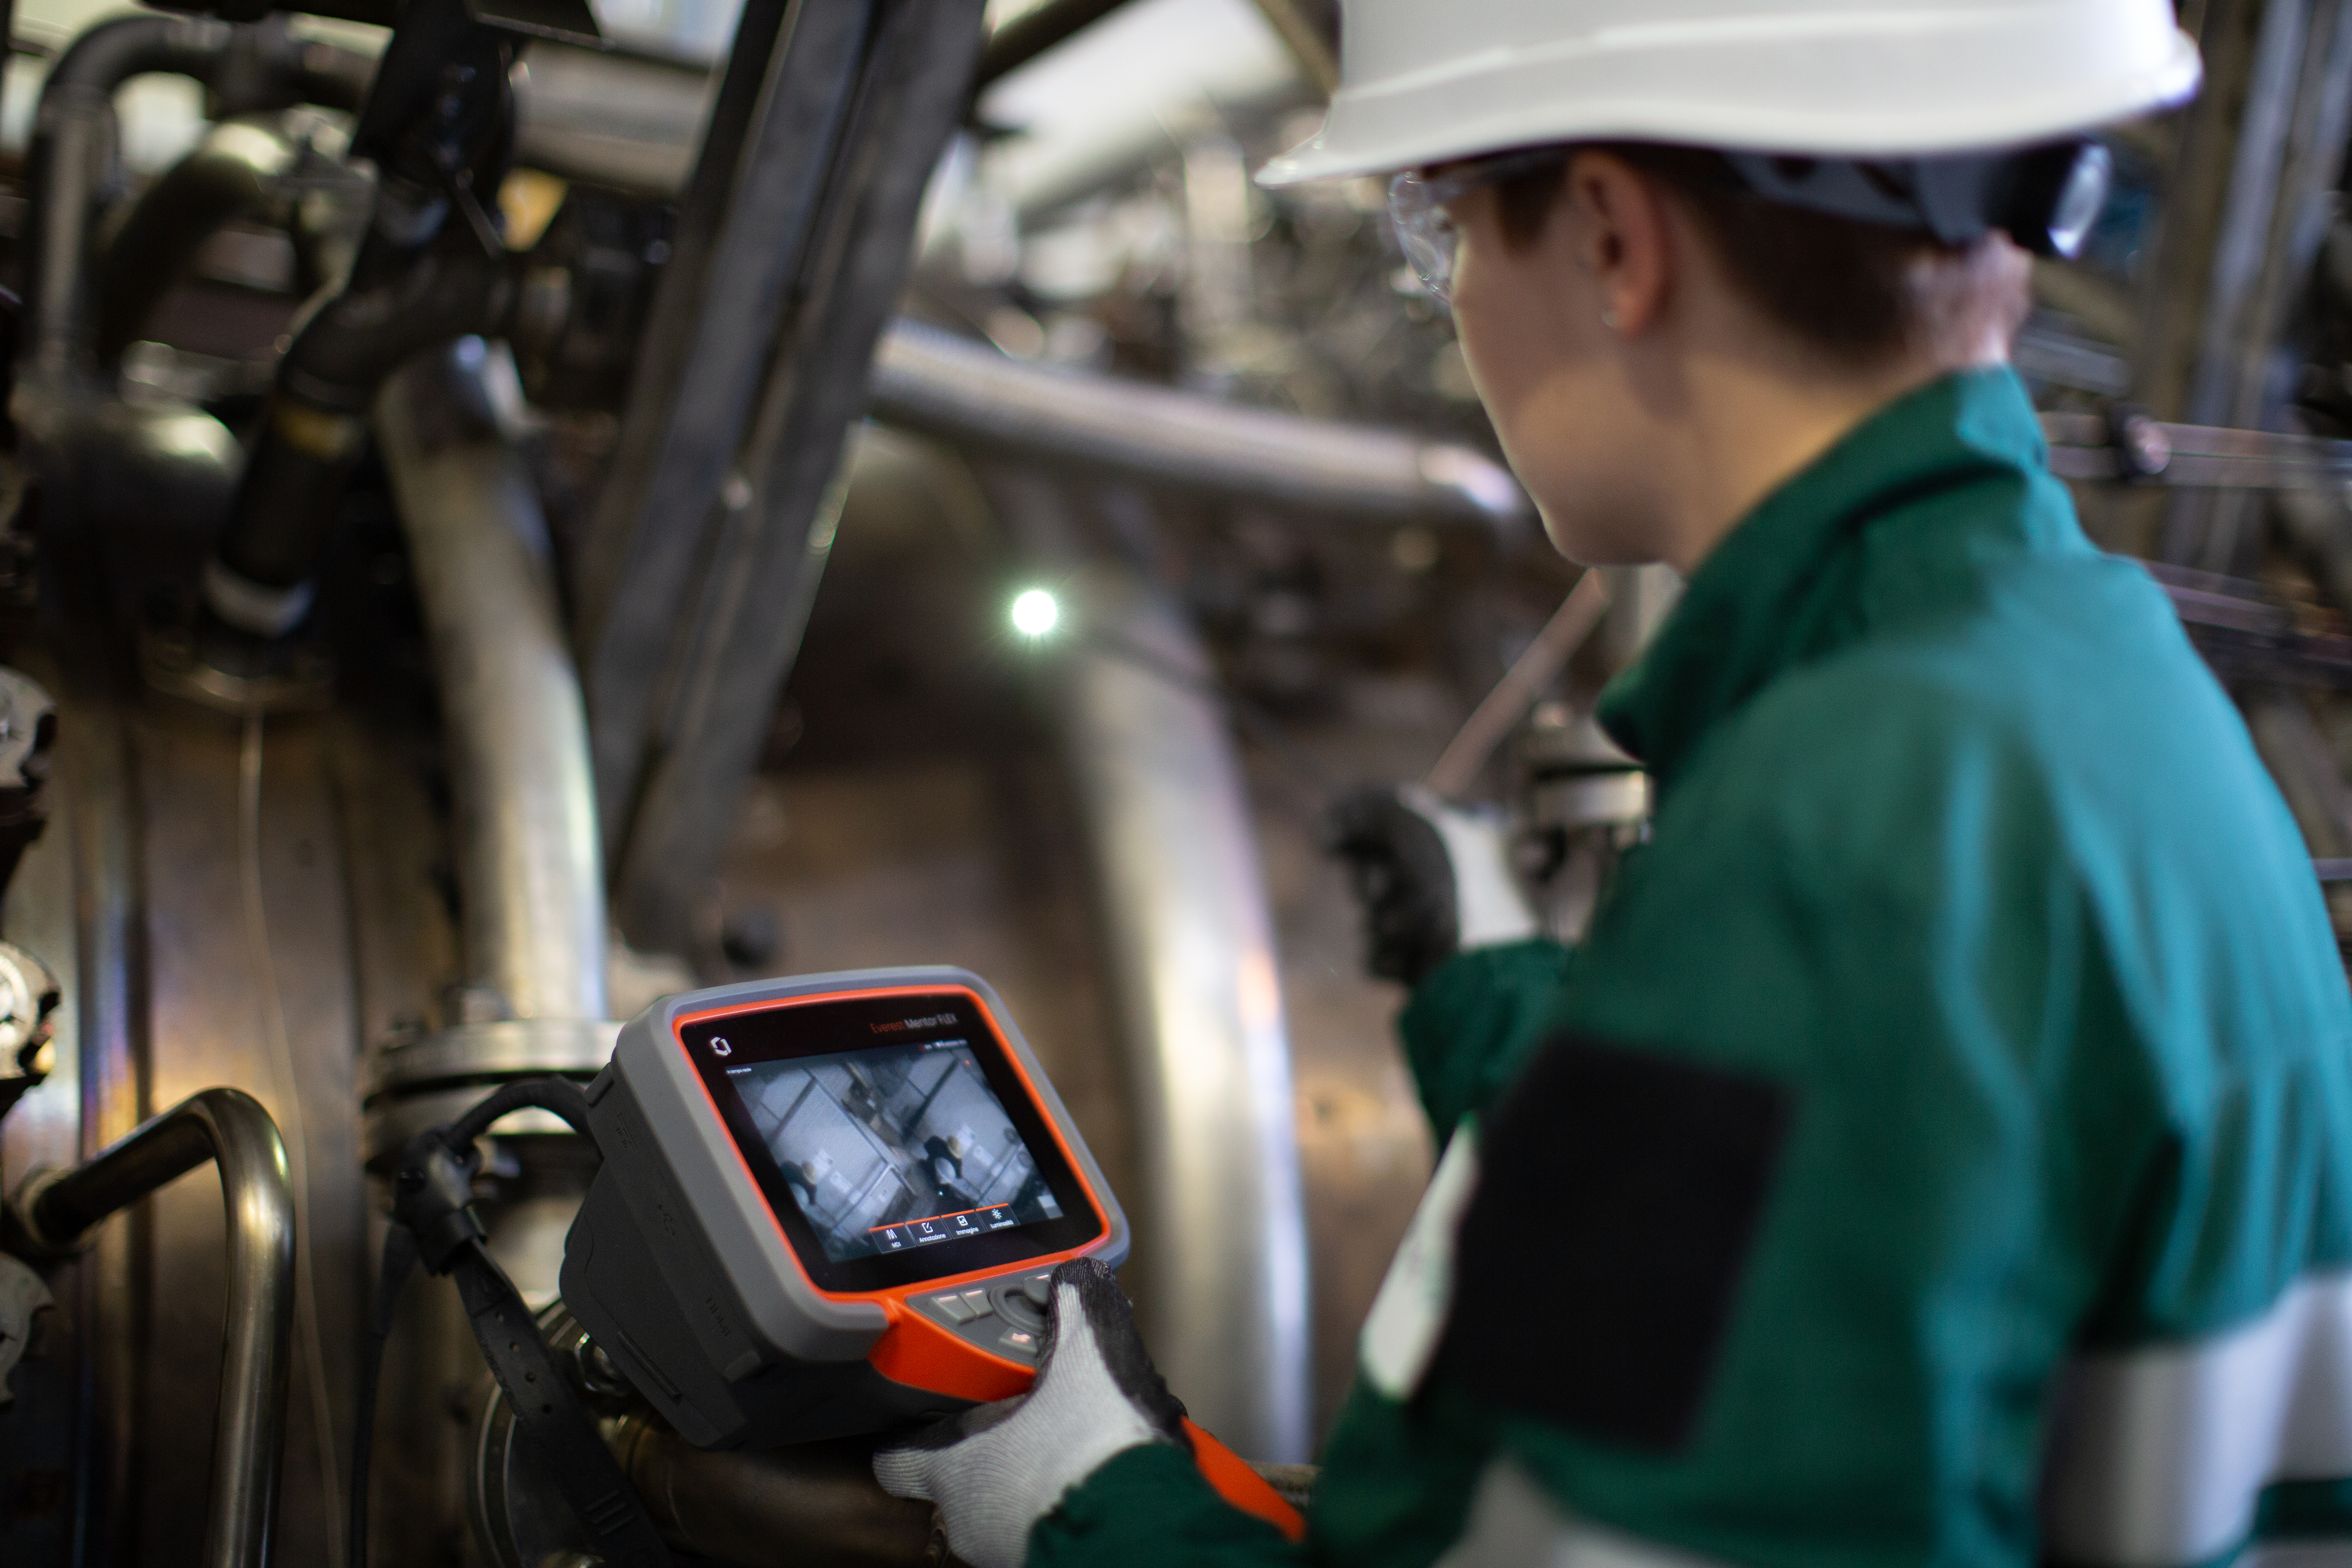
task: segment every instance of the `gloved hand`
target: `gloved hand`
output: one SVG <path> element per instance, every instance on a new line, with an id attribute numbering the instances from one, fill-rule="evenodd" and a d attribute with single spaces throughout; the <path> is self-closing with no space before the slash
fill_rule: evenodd
<path id="1" fill-rule="evenodd" d="M 1117 1453 L 1158 1441 L 1193 1451 L 1181 1425 L 1185 1412 L 1151 1363 L 1135 1330 L 1130 1307 L 1109 1269 L 1093 1258 L 1059 1265 L 1053 1273 L 1053 1304 L 1039 1355 L 1039 1370 L 1030 1393 L 962 1412 L 875 1455 L 874 1472 L 882 1488 L 897 1496 L 931 1500 L 940 1510 L 950 1551 L 974 1568 L 1017 1568 L 1026 1557 L 1030 1530 L 1074 1487 Z"/>
<path id="2" fill-rule="evenodd" d="M 1415 984 L 1446 958 L 1461 951 L 1519 941 L 1538 934 L 1538 921 L 1510 870 L 1505 829 L 1489 816 L 1449 805 L 1418 786 L 1361 788 L 1342 798 L 1328 813 L 1324 826 L 1326 849 L 1348 862 L 1355 894 L 1366 910 L 1368 970 L 1374 975 Z"/>

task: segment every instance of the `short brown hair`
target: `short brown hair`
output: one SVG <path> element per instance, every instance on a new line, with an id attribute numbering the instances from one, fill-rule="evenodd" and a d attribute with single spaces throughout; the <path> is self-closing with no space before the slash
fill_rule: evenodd
<path id="1" fill-rule="evenodd" d="M 1912 351 L 1978 334 L 1992 311 L 2012 330 L 2021 304 L 1999 262 L 1997 243 L 1990 237 L 1954 247 L 1920 233 L 1833 216 L 1768 200 L 1742 185 L 1719 153 L 1655 143 L 1600 143 L 1562 149 L 1562 161 L 1503 182 L 1497 188 L 1499 222 L 1507 243 L 1524 249 L 1539 237 L 1574 153 L 1590 150 L 1612 153 L 1668 186 L 1697 220 L 1735 288 L 1772 323 L 1834 364 L 1873 369 Z"/>

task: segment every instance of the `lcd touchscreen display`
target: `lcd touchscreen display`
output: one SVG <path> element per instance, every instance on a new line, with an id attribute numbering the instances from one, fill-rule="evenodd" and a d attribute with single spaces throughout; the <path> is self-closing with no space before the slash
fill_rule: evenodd
<path id="1" fill-rule="evenodd" d="M 917 1248 L 1059 1219 L 1064 1210 L 965 1037 L 950 1038 L 728 1066 L 724 1069 L 754 1129 L 828 1258 L 835 1262 Z"/>

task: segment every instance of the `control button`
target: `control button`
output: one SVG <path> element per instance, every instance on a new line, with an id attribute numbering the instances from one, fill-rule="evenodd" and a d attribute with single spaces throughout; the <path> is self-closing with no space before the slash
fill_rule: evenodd
<path id="1" fill-rule="evenodd" d="M 983 1289 L 975 1289 L 962 1292 L 961 1299 L 973 1316 L 986 1316 L 992 1310 L 987 1291 Z"/>
<path id="2" fill-rule="evenodd" d="M 1013 1354 L 1027 1359 L 1034 1358 L 1038 1345 L 1038 1336 L 1034 1331 L 1018 1328 L 1009 1328 L 1002 1334 L 997 1342 L 1000 1348 Z"/>
<path id="3" fill-rule="evenodd" d="M 936 1309 L 952 1322 L 960 1324 L 966 1322 L 978 1315 L 971 1305 L 961 1295 L 950 1293 L 932 1298 Z"/>
<path id="4" fill-rule="evenodd" d="M 1007 1322 L 1018 1327 L 1034 1331 L 1043 1330 L 1046 1324 L 1045 1311 L 1032 1300 L 1020 1284 L 999 1286 L 995 1295 L 995 1303 L 998 1312 Z"/>
<path id="5" fill-rule="evenodd" d="M 1047 1273 L 1033 1276 L 1022 1282 L 1021 1289 L 1024 1296 L 1033 1303 L 1042 1309 L 1050 1307 L 1053 1288 L 1051 1275 Z"/>

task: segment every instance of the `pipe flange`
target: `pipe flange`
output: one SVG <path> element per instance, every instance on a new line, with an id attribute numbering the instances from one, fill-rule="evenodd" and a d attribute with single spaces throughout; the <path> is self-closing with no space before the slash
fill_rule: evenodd
<path id="1" fill-rule="evenodd" d="M 233 671 L 205 657 L 188 628 L 177 626 L 152 626 L 142 629 L 139 638 L 139 665 L 147 685 L 158 693 L 231 716 L 322 711 L 332 704 L 334 673 L 332 662 L 322 650 L 306 646 L 273 647 L 266 668 L 251 672 Z"/>
<path id="2" fill-rule="evenodd" d="M 520 1079 L 557 1075 L 585 1080 L 609 1064 L 621 1026 L 617 1022 L 572 1019 L 516 1019 L 461 1025 L 378 1051 L 364 1098 L 363 1159 L 372 1171 L 394 1158 L 417 1132 L 455 1120 L 499 1085 Z M 571 1135 L 572 1130 L 549 1111 L 528 1107 L 501 1117 L 488 1131 L 494 1137 Z"/>
<path id="3" fill-rule="evenodd" d="M 362 1103 L 372 1108 L 381 1100 L 449 1087 L 492 1085 L 509 1079 L 544 1074 L 593 1075 L 610 1062 L 621 1026 L 614 1021 L 531 1018 L 457 1025 L 403 1044 L 387 1047 L 377 1052 Z"/>

